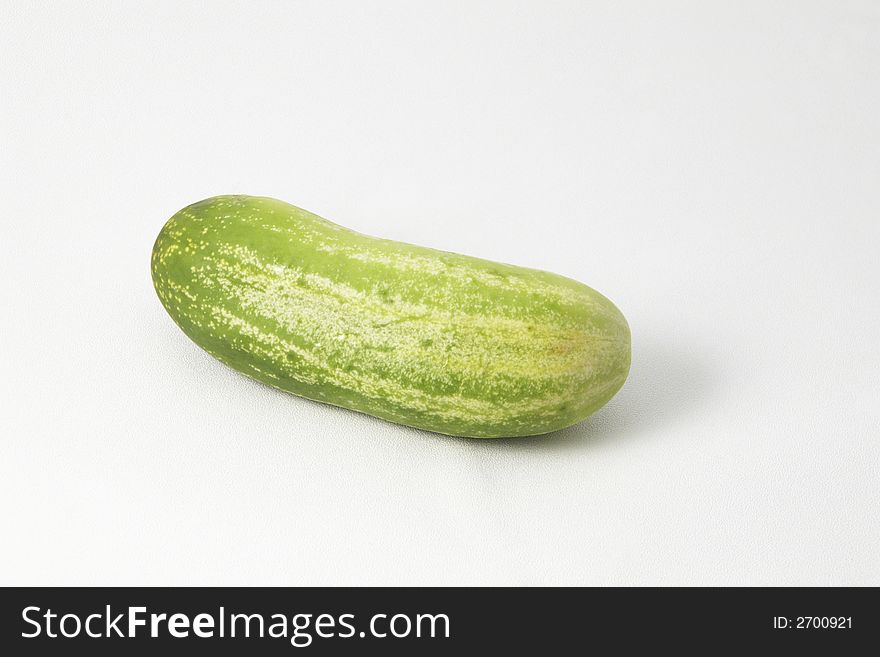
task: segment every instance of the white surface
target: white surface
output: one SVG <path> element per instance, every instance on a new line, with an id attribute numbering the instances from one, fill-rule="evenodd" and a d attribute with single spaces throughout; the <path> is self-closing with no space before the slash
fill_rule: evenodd
<path id="1" fill-rule="evenodd" d="M 63 8 L 4 2 L 0 11 L 0 188 L 2 194 L 0 382 L 3 404 L 0 426 L 0 584 L 880 584 L 878 391 L 880 384 L 880 6 L 875 2 L 467 2 L 75 3 Z M 219 193 L 271 194 L 362 232 L 558 272 L 582 280 L 614 299 L 630 321 L 635 345 L 631 378 L 620 394 L 590 421 L 548 438 L 493 442 L 443 438 L 284 395 L 226 369 L 190 343 L 164 312 L 150 285 L 148 253 L 165 219 L 189 202 Z"/>

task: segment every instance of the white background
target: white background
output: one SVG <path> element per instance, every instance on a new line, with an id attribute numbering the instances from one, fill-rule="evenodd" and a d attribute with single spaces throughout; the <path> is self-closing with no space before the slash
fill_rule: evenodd
<path id="1" fill-rule="evenodd" d="M 464 2 L 0 3 L 0 405 L 0 584 L 880 584 L 880 437 L 878 431 L 880 376 L 880 5 L 875 2 Z M 544 438 L 484 441 L 440 437 L 285 395 L 228 370 L 195 347 L 165 314 L 150 284 L 149 250 L 165 219 L 187 203 L 225 192 L 277 196 L 361 232 L 563 273 L 597 288 L 624 310 L 633 332 L 633 366 L 628 384 L 608 406 L 583 424 Z"/>

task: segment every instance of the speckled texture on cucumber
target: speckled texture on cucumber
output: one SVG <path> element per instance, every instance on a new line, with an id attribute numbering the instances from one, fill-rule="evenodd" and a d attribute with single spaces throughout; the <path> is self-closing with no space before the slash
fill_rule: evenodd
<path id="1" fill-rule="evenodd" d="M 624 317 L 609 300 L 585 285 L 562 276 L 368 236 L 351 231 L 294 206 L 269 198 L 237 195 L 212 197 L 184 208 L 165 224 L 152 251 L 152 277 L 158 296 L 171 317 L 194 342 L 222 362 L 255 379 L 303 397 L 359 411 L 390 421 L 449 435 L 490 438 L 544 434 L 577 423 L 606 403 L 624 384 L 630 365 L 630 333 Z"/>

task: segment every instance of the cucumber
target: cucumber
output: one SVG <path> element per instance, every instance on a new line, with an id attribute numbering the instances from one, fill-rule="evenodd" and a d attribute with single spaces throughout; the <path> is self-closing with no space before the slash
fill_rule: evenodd
<path id="1" fill-rule="evenodd" d="M 212 197 L 182 209 L 165 224 L 152 249 L 152 280 L 163 306 L 188 337 L 221 362 L 257 380 L 302 397 L 359 411 L 385 420 L 448 435 L 486 438 L 545 434 L 577 423 L 606 403 L 624 384 L 630 365 L 630 332 L 624 317 L 608 299 L 583 284 L 558 275 L 362 235 L 299 208 L 271 198 L 236 195 Z"/>

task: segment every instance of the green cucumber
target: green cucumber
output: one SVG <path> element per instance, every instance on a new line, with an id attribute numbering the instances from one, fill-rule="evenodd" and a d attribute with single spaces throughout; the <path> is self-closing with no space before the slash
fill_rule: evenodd
<path id="1" fill-rule="evenodd" d="M 393 422 L 450 435 L 486 438 L 543 434 L 572 425 L 604 405 L 624 384 L 630 365 L 630 332 L 624 317 L 608 299 L 583 284 L 558 275 L 362 235 L 275 199 L 240 195 L 209 198 L 184 208 L 167 221 L 152 250 L 152 279 L 163 306 L 188 337 L 221 362 L 253 378 L 296 395 L 366 413 Z"/>

